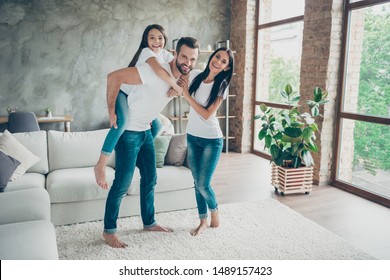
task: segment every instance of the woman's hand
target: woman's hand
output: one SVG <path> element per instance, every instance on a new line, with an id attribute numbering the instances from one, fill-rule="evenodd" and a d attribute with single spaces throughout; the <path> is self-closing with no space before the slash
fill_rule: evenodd
<path id="1" fill-rule="evenodd" d="M 190 95 L 189 93 L 188 80 L 188 76 L 185 76 L 181 75 L 177 83 L 182 89 L 182 93 L 183 97 L 187 99 Z"/>

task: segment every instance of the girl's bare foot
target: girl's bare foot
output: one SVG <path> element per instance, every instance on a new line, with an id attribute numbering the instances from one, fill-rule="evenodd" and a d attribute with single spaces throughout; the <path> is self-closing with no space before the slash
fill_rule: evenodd
<path id="1" fill-rule="evenodd" d="M 108 245 L 114 248 L 124 248 L 128 246 L 126 243 L 120 240 L 118 235 L 116 233 L 112 234 L 109 234 L 104 232 L 103 235 L 104 238 Z"/>
<path id="2" fill-rule="evenodd" d="M 215 228 L 217 228 L 219 225 L 219 210 L 217 210 L 213 212 L 212 211 L 210 215 L 211 217 L 210 227 Z"/>
<path id="3" fill-rule="evenodd" d="M 104 165 L 98 164 L 94 167 L 95 179 L 97 184 L 104 189 L 108 189 L 108 185 L 106 179 L 106 166 Z"/>
<path id="4" fill-rule="evenodd" d="M 204 230 L 208 228 L 207 224 L 207 220 L 205 219 L 201 219 L 200 221 L 200 225 L 196 228 L 191 231 L 191 235 L 194 236 L 201 234 Z"/>
<path id="5" fill-rule="evenodd" d="M 155 226 L 147 228 L 144 228 L 145 231 L 155 231 L 168 232 L 172 232 L 174 231 L 170 228 L 165 226 L 163 226 L 156 224 Z"/>

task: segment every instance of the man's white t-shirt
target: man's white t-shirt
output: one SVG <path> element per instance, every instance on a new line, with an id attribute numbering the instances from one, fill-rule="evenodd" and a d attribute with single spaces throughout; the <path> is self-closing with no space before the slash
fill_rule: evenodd
<path id="1" fill-rule="evenodd" d="M 147 47 L 142 50 L 138 59 L 135 66 L 138 66 L 142 64 L 146 63 L 147 60 L 152 57 L 155 57 L 158 63 L 162 64 L 163 63 L 168 63 L 172 61 L 174 57 L 170 52 L 164 49 L 162 49 L 157 53 L 153 52 L 150 48 Z M 129 94 L 136 91 L 135 88 L 137 86 L 125 84 L 122 84 L 120 88 L 124 93 Z"/>
<path id="2" fill-rule="evenodd" d="M 134 94 L 128 94 L 128 100 L 129 112 L 126 130 L 135 131 L 144 131 L 150 128 L 150 124 L 158 115 L 172 98 L 167 97 L 167 93 L 170 88 L 170 85 L 156 75 L 148 63 L 137 66 L 138 73 L 142 81 L 142 85 L 138 85 L 135 90 Z M 161 66 L 173 77 L 170 65 L 167 63 L 162 63 Z M 189 75 L 189 80 L 191 83 L 192 79 L 200 72 L 192 71 Z"/>
<path id="3" fill-rule="evenodd" d="M 191 107 L 190 107 L 188 124 L 187 125 L 186 132 L 194 136 L 210 139 L 221 138 L 223 137 L 218 118 L 217 119 L 216 113 L 208 118 L 207 120 L 201 116 Z M 210 83 L 206 83 L 202 82 L 199 87 L 195 94 L 192 95 L 196 102 L 201 105 L 205 107 L 207 105 L 208 101 L 211 91 L 214 82 Z M 227 90 L 225 90 L 223 97 L 225 99 L 227 94 Z"/>

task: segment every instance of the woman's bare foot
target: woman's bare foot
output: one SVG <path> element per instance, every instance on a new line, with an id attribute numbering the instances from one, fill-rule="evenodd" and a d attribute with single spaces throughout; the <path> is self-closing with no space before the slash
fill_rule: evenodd
<path id="1" fill-rule="evenodd" d="M 194 236 L 201 234 L 204 230 L 208 228 L 207 221 L 207 219 L 201 219 L 200 221 L 200 225 L 196 228 L 192 230 L 191 231 L 191 235 Z"/>
<path id="2" fill-rule="evenodd" d="M 155 231 L 168 232 L 172 232 L 174 231 L 170 228 L 165 226 L 163 226 L 156 224 L 157 225 L 148 228 L 144 228 L 145 231 Z"/>
<path id="3" fill-rule="evenodd" d="M 104 232 L 103 235 L 104 238 L 108 245 L 114 248 L 124 248 L 128 246 L 126 243 L 120 240 L 118 235 L 116 233 L 112 234 L 109 234 Z"/>
<path id="4" fill-rule="evenodd" d="M 210 227 L 215 228 L 217 228 L 219 225 L 219 210 L 217 210 L 213 212 L 212 211 L 210 215 L 211 217 Z"/>
<path id="5" fill-rule="evenodd" d="M 106 167 L 105 165 L 97 164 L 94 168 L 95 178 L 96 182 L 100 187 L 104 189 L 108 189 L 108 185 L 106 179 Z"/>

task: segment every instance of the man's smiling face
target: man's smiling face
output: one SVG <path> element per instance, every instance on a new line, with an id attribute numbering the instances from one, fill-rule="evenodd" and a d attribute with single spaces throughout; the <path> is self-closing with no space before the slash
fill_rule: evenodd
<path id="1" fill-rule="evenodd" d="M 199 50 L 191 48 L 185 45 L 182 45 L 180 51 L 177 55 L 176 60 L 176 66 L 179 71 L 182 75 L 188 75 L 195 66 L 199 54 Z"/>

